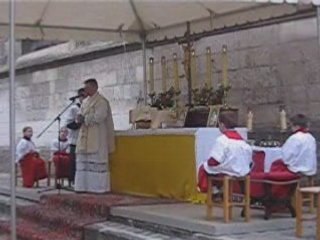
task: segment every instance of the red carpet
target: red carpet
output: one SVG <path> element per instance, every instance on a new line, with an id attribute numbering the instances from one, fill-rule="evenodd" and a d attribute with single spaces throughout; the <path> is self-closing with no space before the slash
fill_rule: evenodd
<path id="1" fill-rule="evenodd" d="M 114 206 L 123 206 L 142 205 L 168 203 L 172 203 L 175 201 L 164 199 L 160 199 L 140 197 L 126 195 L 116 194 L 95 195 L 89 194 L 59 194 L 55 195 L 46 195 L 41 197 L 40 204 L 24 207 L 19 207 L 17 210 L 18 215 L 17 228 L 18 239 L 25 240 L 53 240 L 57 239 L 66 240 L 82 240 L 83 230 L 86 225 L 106 220 L 110 212 L 110 208 Z M 10 229 L 10 222 L 6 221 L 0 221 L 0 232 L 5 232 L 9 233 Z"/>

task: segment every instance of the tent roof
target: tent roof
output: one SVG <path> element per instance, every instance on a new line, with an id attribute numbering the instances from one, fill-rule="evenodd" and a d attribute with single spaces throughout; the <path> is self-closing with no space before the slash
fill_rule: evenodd
<path id="1" fill-rule="evenodd" d="M 196 1 L 190 0 L 112 0 L 16 0 L 16 38 L 58 40 L 109 40 L 113 41 L 124 40 L 128 42 L 139 41 L 141 34 L 145 35 L 148 41 L 161 40 L 165 37 L 170 38 L 183 36 L 186 31 L 186 22 L 190 21 L 191 32 L 196 33 L 224 28 L 248 23 L 295 14 L 303 10 L 312 9 L 312 4 L 320 4 L 320 0 L 308 1 L 289 0 L 285 2 L 281 0 L 270 1 L 266 0 L 235 0 L 231 1 L 215 0 L 208 1 L 200 0 Z M 8 36 L 9 1 L 0 0 L 0 36 Z"/>

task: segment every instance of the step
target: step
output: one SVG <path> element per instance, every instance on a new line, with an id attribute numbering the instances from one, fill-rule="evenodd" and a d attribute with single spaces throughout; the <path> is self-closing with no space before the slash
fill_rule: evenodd
<path id="1" fill-rule="evenodd" d="M 0 195 L 0 214 L 10 215 L 11 207 L 11 198 L 9 196 L 5 195 Z M 17 207 L 21 207 L 33 205 L 35 204 L 35 202 L 21 199 L 17 198 L 16 199 L 16 205 Z"/>
<path id="2" fill-rule="evenodd" d="M 180 237 L 174 236 L 169 234 L 165 234 L 144 229 L 119 223 L 117 222 L 107 221 L 105 222 L 97 223 L 89 226 L 85 228 L 84 239 L 87 240 L 95 239 L 96 240 L 146 240 L 202 240 L 236 240 L 236 238 L 211 236 L 206 235 L 198 233 L 194 233 L 193 235 Z"/>
<path id="3" fill-rule="evenodd" d="M 16 227 L 17 234 L 17 238 L 20 240 L 52 240 L 56 239 L 71 240 L 81 240 L 82 235 L 78 237 L 74 236 L 67 231 L 63 229 L 55 230 L 41 226 L 38 224 L 28 221 L 20 219 L 18 219 L 17 222 L 17 229 Z M 10 232 L 10 221 L 0 221 L 0 232 L 3 234 L 9 234 Z"/>
<path id="4" fill-rule="evenodd" d="M 166 235 L 145 230 L 115 222 L 105 221 L 107 222 L 97 223 L 87 227 L 85 230 L 85 239 L 87 240 L 92 239 L 107 240 L 111 239 L 114 240 L 182 240 L 182 238 L 177 238 Z"/>
<path id="5" fill-rule="evenodd" d="M 61 228 L 66 227 L 75 232 L 81 232 L 84 226 L 98 222 L 105 221 L 106 217 L 91 216 L 87 214 L 81 214 L 81 213 L 61 208 L 54 208 L 51 206 L 39 205 L 35 205 L 37 206 L 33 206 L 21 207 L 18 211 L 18 216 L 25 220 L 32 221 L 38 224 L 43 226 L 52 228 L 53 227 L 58 229 Z"/>

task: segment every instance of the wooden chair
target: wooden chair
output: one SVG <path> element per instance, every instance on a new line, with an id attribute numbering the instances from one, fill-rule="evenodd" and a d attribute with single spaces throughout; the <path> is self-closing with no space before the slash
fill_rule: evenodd
<path id="1" fill-rule="evenodd" d="M 318 186 L 315 186 L 311 187 L 304 187 L 302 188 L 298 187 L 296 193 L 296 236 L 298 237 L 302 237 L 303 233 L 303 229 L 302 222 L 308 220 L 303 218 L 302 207 L 303 209 L 303 195 L 306 194 L 310 196 L 311 194 L 313 199 L 315 195 L 316 196 L 317 202 L 316 223 L 316 240 L 320 240 L 320 187 Z M 309 220 L 314 220 L 312 219 L 308 219 Z"/>
<path id="2" fill-rule="evenodd" d="M 314 204 L 314 194 L 312 193 L 307 192 L 303 194 L 302 200 L 303 204 L 306 203 L 307 203 L 309 207 L 309 211 L 310 213 L 314 213 L 315 209 Z M 305 187 L 313 187 L 315 186 L 314 181 L 315 183 L 315 176 L 303 176 L 302 181 L 302 182 L 306 183 L 302 186 Z"/>
<path id="3" fill-rule="evenodd" d="M 51 161 L 48 161 L 48 176 L 47 185 L 50 186 L 51 186 L 51 180 L 52 172 L 51 174 L 52 168 L 53 160 L 49 160 Z M 56 174 L 54 174 L 54 180 L 56 189 L 59 183 L 62 187 L 64 184 L 64 178 L 57 178 Z M 71 182 L 69 178 L 68 181 L 68 186 L 71 187 Z"/>
<path id="4" fill-rule="evenodd" d="M 207 203 L 207 212 L 206 212 L 208 221 L 213 219 L 213 215 L 212 211 L 215 204 L 216 205 L 223 208 L 224 222 L 227 223 L 232 219 L 232 208 L 236 206 L 243 207 L 244 211 L 245 221 L 248 222 L 250 221 L 250 176 L 240 177 L 224 176 L 208 175 L 208 180 Z M 222 182 L 223 194 L 223 201 L 222 205 L 217 203 L 213 203 L 212 196 L 213 192 L 212 191 L 213 181 L 218 182 Z M 233 182 L 236 181 L 242 183 L 242 187 L 244 195 L 243 201 L 240 203 L 232 201 L 233 187 Z"/>

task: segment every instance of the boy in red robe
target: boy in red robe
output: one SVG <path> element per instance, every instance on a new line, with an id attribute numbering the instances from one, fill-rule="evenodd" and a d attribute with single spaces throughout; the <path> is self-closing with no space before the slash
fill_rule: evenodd
<path id="1" fill-rule="evenodd" d="M 55 139 L 52 143 L 51 148 L 51 150 L 53 154 L 53 160 L 55 167 L 55 173 L 56 179 L 67 178 L 69 179 L 71 170 L 70 171 L 71 164 L 69 150 L 70 145 L 67 137 L 68 135 L 68 130 L 65 126 L 60 129 L 59 135 L 59 139 Z"/>
<path id="2" fill-rule="evenodd" d="M 30 127 L 23 127 L 23 138 L 19 142 L 16 149 L 16 153 L 17 157 L 16 160 L 20 165 L 22 174 L 23 182 L 23 187 L 31 188 L 36 181 L 47 178 L 47 171 L 45 165 L 45 160 L 41 159 L 34 143 L 31 139 L 33 135 L 33 129 Z"/>

